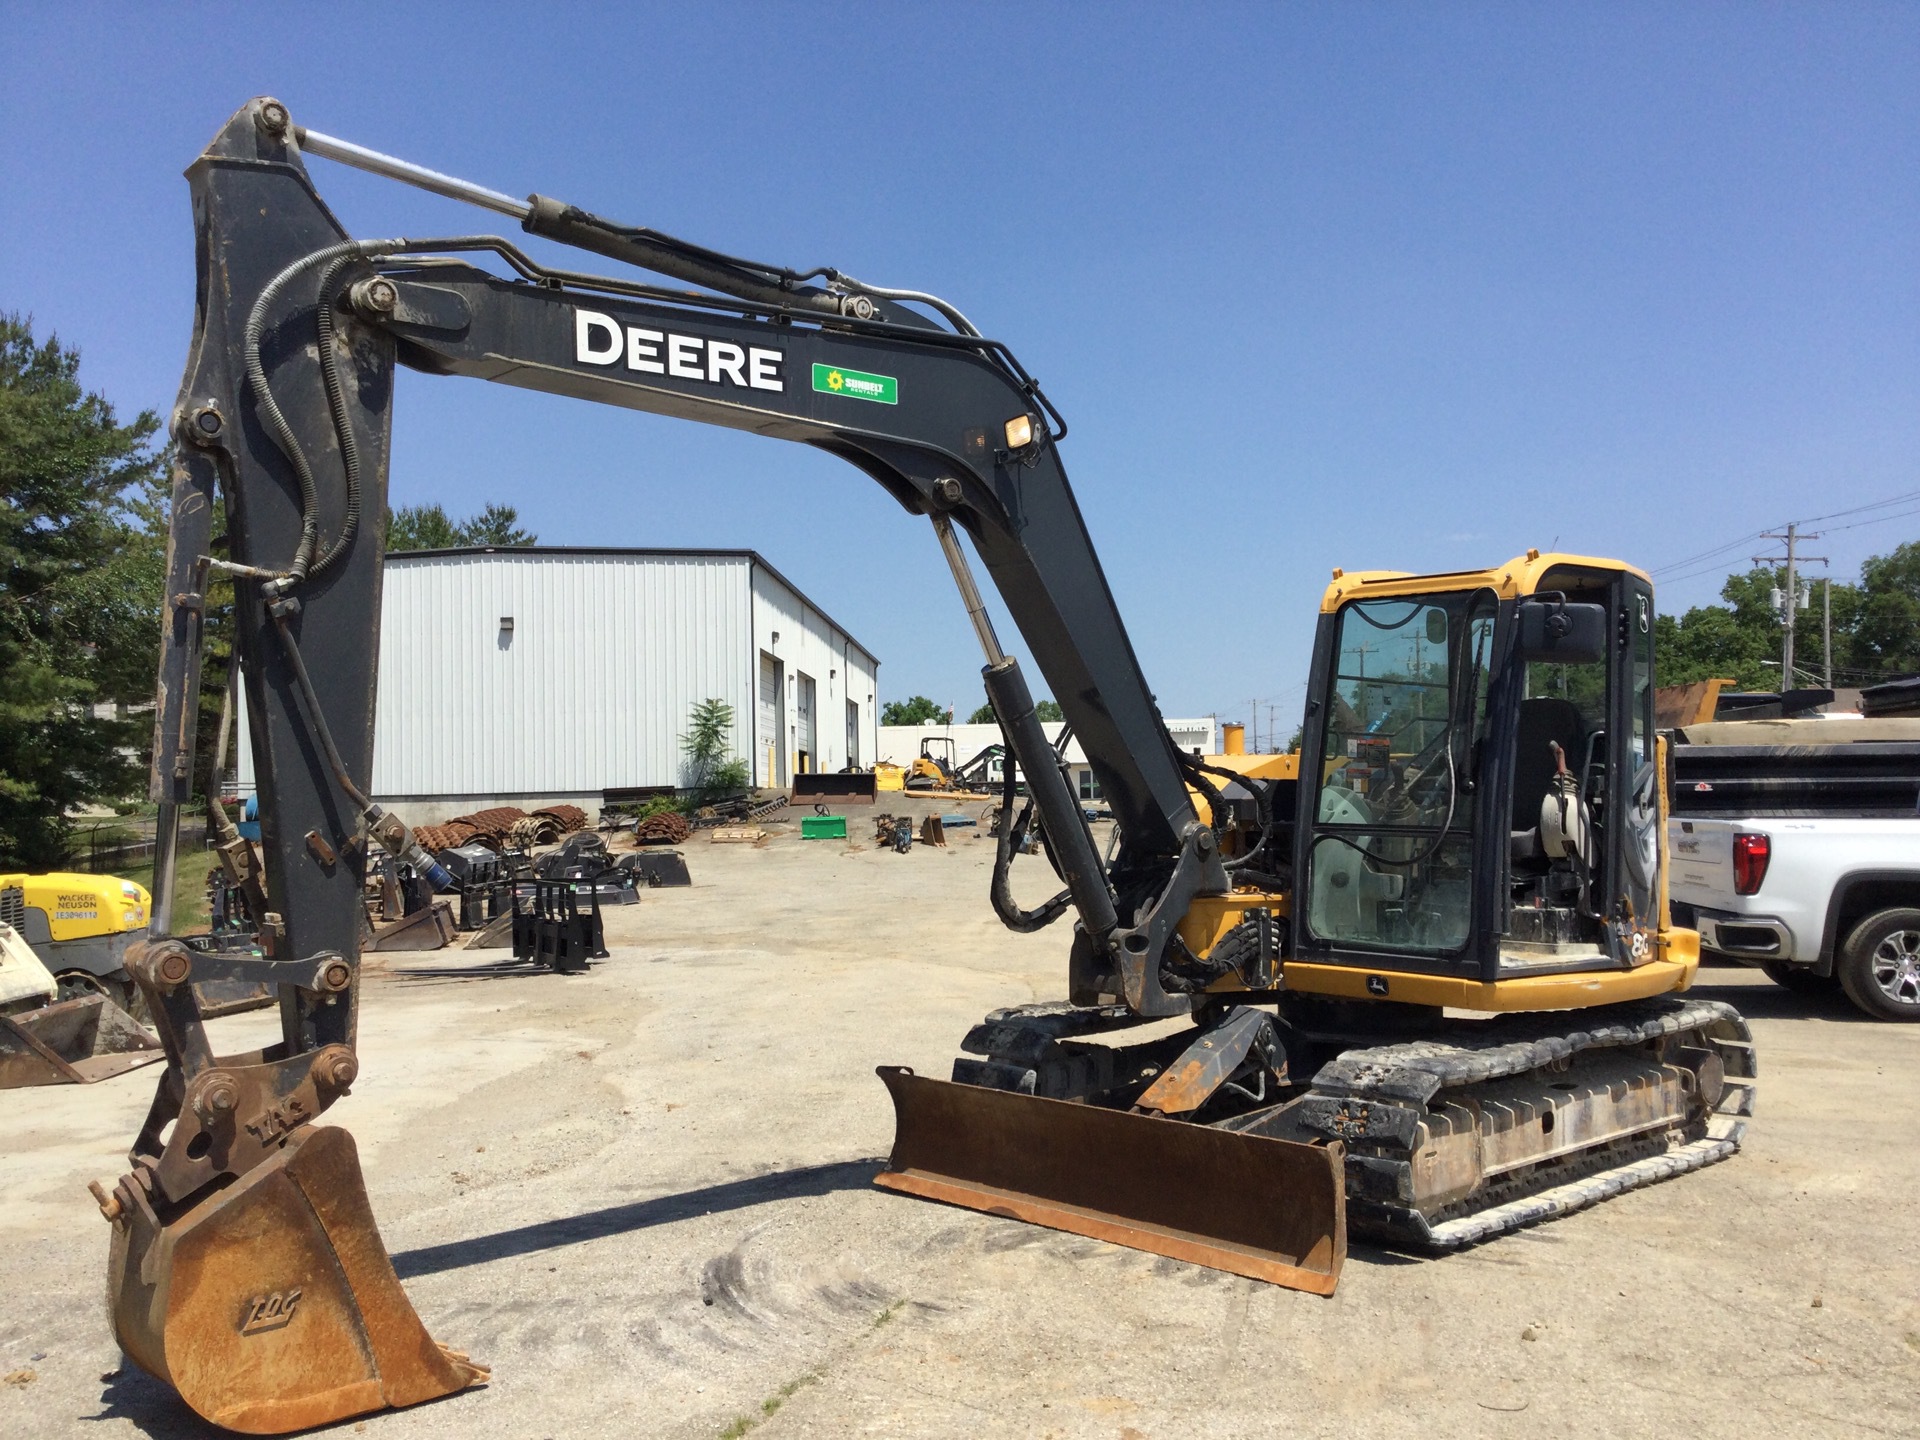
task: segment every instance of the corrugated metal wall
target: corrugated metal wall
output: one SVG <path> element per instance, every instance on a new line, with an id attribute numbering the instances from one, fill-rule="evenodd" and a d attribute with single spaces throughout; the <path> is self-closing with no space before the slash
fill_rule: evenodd
<path id="1" fill-rule="evenodd" d="M 745 754 L 754 710 L 747 557 L 532 553 L 394 557 L 386 565 L 373 790 L 384 797 L 566 793 L 681 781 L 680 739 L 692 705 L 710 696 L 725 699 L 736 711 L 736 752 Z"/>
<path id="2" fill-rule="evenodd" d="M 758 784 L 785 784 L 787 773 L 771 778 L 755 737 L 760 660 L 779 658 L 784 691 L 803 673 L 816 678 L 818 769 L 845 764 L 846 702 L 857 704 L 861 759 L 871 764 L 877 664 L 753 554 L 534 550 L 389 556 L 385 572 L 373 791 L 381 801 L 436 800 L 450 803 L 407 812 L 416 823 L 453 814 L 475 799 L 526 797 L 585 799 L 606 789 L 685 783 L 680 743 L 693 705 L 713 696 L 735 710 L 734 752 L 751 760 Z M 793 697 L 784 694 L 778 707 L 786 765 L 792 754 Z M 251 793 L 254 769 L 244 741 L 238 748 L 239 788 Z M 244 700 L 235 733 L 246 734 Z"/>
<path id="3" fill-rule="evenodd" d="M 809 766 L 816 773 L 839 770 L 848 763 L 849 729 L 855 732 L 858 763 L 872 765 L 875 747 L 877 663 L 779 576 L 764 566 L 755 566 L 753 577 L 753 639 L 759 675 L 771 674 L 784 693 L 777 698 L 758 694 L 762 730 L 770 721 L 777 735 L 746 733 L 755 743 L 750 759 L 756 784 L 790 784 L 801 749 L 809 749 Z M 804 745 L 800 734 L 802 680 L 812 682 L 812 744 Z M 858 716 L 849 726 L 848 704 L 857 706 Z"/>

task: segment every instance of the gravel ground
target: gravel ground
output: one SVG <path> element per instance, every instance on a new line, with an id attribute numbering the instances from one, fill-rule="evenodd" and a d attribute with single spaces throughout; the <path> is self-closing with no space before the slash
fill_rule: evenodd
<path id="1" fill-rule="evenodd" d="M 1920 1170 L 1920 1029 L 1869 1024 L 1840 1002 L 1805 1002 L 1746 970 L 1705 970 L 1696 992 L 1733 1001 L 1751 1018 L 1761 1052 L 1761 1105 L 1744 1154 L 1710 1170 L 1442 1261 L 1417 1260 L 1356 1245 L 1335 1298 L 1318 1299 L 1119 1248 L 874 1190 L 868 1183 L 891 1140 L 891 1112 L 872 1067 L 895 1062 L 943 1076 L 965 1028 L 992 1007 L 1054 997 L 1064 989 L 1064 931 L 1012 936 L 987 911 L 988 844 L 961 832 L 949 849 L 900 856 L 866 845 L 867 816 L 853 811 L 854 842 L 801 842 L 791 824 L 764 847 L 689 844 L 694 885 L 609 914 L 611 957 L 586 977 L 422 982 L 370 974 L 362 1014 L 362 1080 L 329 1117 L 357 1136 L 376 1213 L 407 1288 L 433 1334 L 495 1367 L 484 1390 L 335 1427 L 365 1436 L 614 1437 L 1063 1436 L 1150 1440 L 1195 1435 L 1920 1435 L 1920 1232 L 1911 1219 Z M 100 1304 L 108 1237 L 83 1184 L 115 1175 L 150 1094 L 151 1069 L 97 1086 L 0 1092 L 0 1436 L 206 1435 L 165 1388 L 120 1361 Z M 220 1046 L 241 1049 L 263 1017 L 215 1021 Z"/>

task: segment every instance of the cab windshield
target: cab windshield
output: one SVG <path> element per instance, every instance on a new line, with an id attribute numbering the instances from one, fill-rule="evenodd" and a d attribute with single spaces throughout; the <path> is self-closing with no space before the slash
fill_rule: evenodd
<path id="1" fill-rule="evenodd" d="M 1323 701 L 1326 723 L 1312 852 L 1308 921 L 1314 935 L 1330 941 L 1447 953 L 1466 944 L 1470 922 L 1471 772 L 1484 734 L 1496 599 L 1489 590 L 1355 601 L 1340 611 L 1335 661 Z"/>

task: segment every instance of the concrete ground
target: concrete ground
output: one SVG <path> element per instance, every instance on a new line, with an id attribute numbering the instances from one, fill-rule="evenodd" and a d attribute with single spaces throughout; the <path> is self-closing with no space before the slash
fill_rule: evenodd
<path id="1" fill-rule="evenodd" d="M 987 909 L 988 845 L 961 832 L 947 851 L 881 852 L 854 810 L 855 844 L 799 841 L 795 824 L 764 847 L 689 844 L 694 885 L 609 914 L 610 958 L 585 977 L 423 982 L 369 975 L 361 1018 L 362 1079 L 329 1117 L 357 1136 L 376 1215 L 413 1300 L 433 1334 L 495 1367 L 486 1389 L 337 1427 L 367 1437 L 663 1437 L 1015 1436 L 1158 1440 L 1184 1436 L 1897 1435 L 1920 1433 L 1919 1030 L 1867 1023 L 1840 1001 L 1806 1002 L 1745 971 L 1705 970 L 1698 993 L 1735 1001 L 1751 1018 L 1761 1052 L 1761 1108 L 1744 1153 L 1729 1163 L 1444 1261 L 1417 1260 L 1356 1245 L 1335 1298 L 1318 1299 L 1124 1249 L 874 1190 L 868 1182 L 891 1142 L 891 1110 L 872 1067 L 890 1061 L 943 1077 L 965 1028 L 992 1007 L 1058 996 L 1064 985 L 1064 929 L 1015 937 Z M 0 1436 L 109 1439 L 209 1434 L 160 1384 L 120 1361 L 101 1304 L 108 1234 L 83 1184 L 116 1175 L 150 1093 L 152 1069 L 97 1086 L 0 1093 Z M 219 1020 L 217 1043 L 239 1050 L 263 1017 Z M 1022 895 L 1045 891 L 1034 862 Z"/>

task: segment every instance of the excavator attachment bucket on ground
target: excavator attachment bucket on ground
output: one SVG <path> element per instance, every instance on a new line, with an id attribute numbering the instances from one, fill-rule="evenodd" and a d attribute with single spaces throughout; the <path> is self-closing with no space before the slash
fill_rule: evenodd
<path id="1" fill-rule="evenodd" d="M 109 1291 L 117 1339 L 135 1363 L 173 1387 L 206 1420 L 241 1433 L 279 1435 L 386 1408 L 409 1406 L 485 1382 L 489 1372 L 431 1340 L 402 1289 L 374 1223 L 352 1137 L 341 1128 L 308 1126 L 294 1133 L 273 1158 L 165 1225 L 121 1184 L 110 1265 Z"/>
<path id="2" fill-rule="evenodd" d="M 1343 1152 L 1337 1144 L 1320 1146 L 1223 1131 L 1208 1126 L 920 1077 L 904 1067 L 882 1067 L 877 1071 L 894 1100 L 897 1125 L 891 1161 L 875 1183 L 899 1191 L 1070 1232 L 1321 1295 L 1333 1294 L 1346 1250 Z"/>
<path id="3" fill-rule="evenodd" d="M 115 1003 L 96 993 L 58 1002 L 56 979 L 16 930 L 0 922 L 0 1089 L 63 1083 L 92 1083 L 164 1058 L 159 1041 Z"/>
<path id="4" fill-rule="evenodd" d="M 93 1083 L 165 1058 L 159 1042 L 122 1009 L 98 994 L 53 1003 L 15 1015 L 0 1015 L 0 1089 L 64 1083 Z"/>

